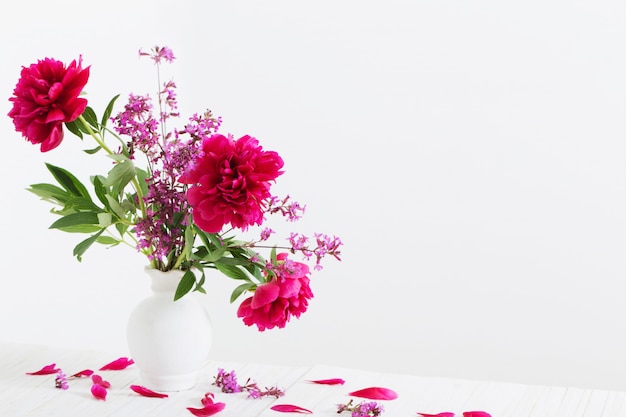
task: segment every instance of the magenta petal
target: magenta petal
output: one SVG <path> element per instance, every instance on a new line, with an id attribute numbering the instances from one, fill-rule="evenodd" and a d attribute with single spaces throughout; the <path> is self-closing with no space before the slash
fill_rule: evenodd
<path id="1" fill-rule="evenodd" d="M 110 384 L 108 381 L 104 380 L 103 380 L 101 376 L 96 374 L 91 375 L 92 381 L 95 385 L 98 385 L 104 388 L 110 388 Z"/>
<path id="2" fill-rule="evenodd" d="M 121 357 L 101 367 L 99 370 L 123 370 L 135 362 L 131 359 L 125 357 Z"/>
<path id="3" fill-rule="evenodd" d="M 436 414 L 432 414 L 420 413 L 418 412 L 417 414 L 422 417 L 453 417 L 456 415 L 452 412 L 443 412 Z"/>
<path id="4" fill-rule="evenodd" d="M 349 395 L 364 398 L 376 400 L 392 400 L 398 397 L 397 393 L 391 389 L 379 387 L 371 387 L 351 392 Z"/>
<path id="5" fill-rule="evenodd" d="M 332 385 L 342 385 L 346 382 L 343 379 L 339 378 L 333 378 L 331 379 L 330 379 L 310 380 L 309 382 L 317 384 Z"/>
<path id="6" fill-rule="evenodd" d="M 61 369 L 57 368 L 56 369 L 56 365 L 57 364 L 54 363 L 47 365 L 40 369 L 40 370 L 33 372 L 28 372 L 25 374 L 32 375 L 47 375 L 56 373 Z"/>
<path id="7" fill-rule="evenodd" d="M 469 411 L 467 412 L 463 412 L 463 417 L 490 417 L 492 416 L 488 413 L 483 411 Z"/>
<path id="8" fill-rule="evenodd" d="M 221 411 L 225 408 L 225 403 L 221 402 L 209 404 L 202 408 L 198 408 L 188 407 L 187 408 L 191 413 L 198 417 L 204 417 L 211 416 Z"/>
<path id="9" fill-rule="evenodd" d="M 278 404 L 271 407 L 272 410 L 280 412 L 292 412 L 299 413 L 312 414 L 312 411 L 309 410 L 295 405 L 287 404 Z"/>
<path id="10" fill-rule="evenodd" d="M 169 394 L 159 393 L 151 390 L 142 386 L 136 385 L 130 385 L 130 389 L 139 394 L 146 397 L 163 398 L 167 398 Z"/>
<path id="11" fill-rule="evenodd" d="M 107 392 L 106 388 L 98 384 L 93 384 L 91 388 L 91 392 L 93 396 L 97 399 L 104 400 L 106 400 Z"/>
<path id="12" fill-rule="evenodd" d="M 89 369 L 85 369 L 70 376 L 70 378 L 75 378 L 88 377 L 92 375 L 93 375 L 94 372 L 93 371 Z"/>

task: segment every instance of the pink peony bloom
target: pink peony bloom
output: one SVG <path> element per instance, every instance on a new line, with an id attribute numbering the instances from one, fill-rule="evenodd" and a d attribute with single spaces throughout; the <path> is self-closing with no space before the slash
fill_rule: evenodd
<path id="1" fill-rule="evenodd" d="M 187 193 L 187 198 L 193 209 L 193 221 L 203 230 L 209 233 L 219 233 L 224 225 L 229 224 L 233 227 L 244 230 L 251 225 L 260 225 L 263 220 L 263 201 L 271 197 L 269 184 L 282 174 L 283 160 L 276 152 L 263 150 L 256 139 L 247 135 L 235 140 L 220 134 L 213 134 L 202 142 L 202 154 L 194 167 L 181 176 L 180 182 L 191 185 Z"/>
<path id="2" fill-rule="evenodd" d="M 82 114 L 87 105 L 87 100 L 83 98 L 78 98 L 89 78 L 89 67 L 83 69 L 80 62 L 72 61 L 67 68 L 62 62 L 47 58 L 22 68 L 20 78 L 14 90 L 14 96 L 8 99 L 14 104 L 8 115 L 12 118 L 16 131 L 21 132 L 26 139 L 34 144 L 40 144 L 40 152 L 46 152 L 53 149 L 59 145 L 63 138 L 63 123 L 74 121 Z"/>
<path id="3" fill-rule="evenodd" d="M 307 310 L 308 302 L 313 296 L 309 283 L 309 267 L 305 264 L 286 259 L 288 255 L 284 253 L 277 256 L 279 265 L 275 265 L 273 271 L 277 275 L 266 283 L 260 285 L 252 296 L 243 301 L 238 310 L 237 315 L 242 318 L 245 324 L 249 326 L 255 324 L 259 331 L 276 327 L 283 328 L 292 316 L 298 317 Z"/>

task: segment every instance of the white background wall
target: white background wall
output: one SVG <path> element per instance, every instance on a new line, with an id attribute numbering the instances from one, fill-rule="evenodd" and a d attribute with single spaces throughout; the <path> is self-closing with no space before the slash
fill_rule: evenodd
<path id="1" fill-rule="evenodd" d="M 308 211 L 300 230 L 335 233 L 345 240 L 343 263 L 331 263 L 313 278 L 314 299 L 308 313 L 282 330 L 260 333 L 241 324 L 227 298 L 236 283 L 217 275 L 209 284 L 205 300 L 215 323 L 215 358 L 290 364 L 327 364 L 417 374 L 626 389 L 626 307 L 624 301 L 626 237 L 626 57 L 626 4 L 617 0 L 439 1 L 180 1 L 110 1 L 86 8 L 84 1 L 23 1 L 0 5 L 0 97 L 9 98 L 22 66 L 47 56 L 68 62 L 81 54 L 92 72 L 87 89 L 91 105 L 99 112 L 112 95 L 155 91 L 153 64 L 136 58 L 139 47 L 170 45 L 178 59 L 169 71 L 179 86 L 179 97 L 184 115 L 210 108 L 224 117 L 223 132 L 254 135 L 285 158 L 287 171 L 274 190 L 308 204 Z M 19 137 L 7 116 L 0 118 L 4 155 L 0 175 L 3 179 L 0 218 L 2 277 L 0 284 L 0 338 L 13 341 L 125 351 L 125 321 L 131 309 L 149 290 L 141 256 L 128 249 L 92 249 L 79 264 L 70 253 L 81 237 L 46 229 L 54 219 L 46 205 L 24 189 L 31 183 L 48 181 L 44 161 L 64 166 L 87 178 L 102 161 L 81 154 L 82 144 L 69 133 L 61 147 L 45 155 Z M 10 102 L 0 99 L 1 114 L 9 112 Z"/>

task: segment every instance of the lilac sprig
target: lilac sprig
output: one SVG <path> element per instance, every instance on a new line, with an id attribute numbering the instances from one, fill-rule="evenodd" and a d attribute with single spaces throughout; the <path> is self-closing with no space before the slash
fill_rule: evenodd
<path id="1" fill-rule="evenodd" d="M 69 388 L 68 379 L 65 373 L 60 369 L 59 369 L 55 378 L 55 387 L 61 389 L 66 390 Z"/>
<path id="2" fill-rule="evenodd" d="M 218 373 L 214 378 L 214 385 L 221 389 L 222 392 L 227 393 L 231 393 L 248 392 L 248 398 L 257 399 L 267 396 L 271 396 L 278 398 L 285 394 L 284 390 L 277 387 L 276 386 L 262 389 L 258 386 L 258 384 L 249 378 L 244 385 L 239 385 L 235 371 L 225 372 L 223 368 L 219 368 Z"/>
<path id="3" fill-rule="evenodd" d="M 383 405 L 373 401 L 364 401 L 358 404 L 354 404 L 352 399 L 347 403 L 338 405 L 337 413 L 341 413 L 345 411 L 351 412 L 351 417 L 374 417 L 382 415 L 384 411 Z"/>

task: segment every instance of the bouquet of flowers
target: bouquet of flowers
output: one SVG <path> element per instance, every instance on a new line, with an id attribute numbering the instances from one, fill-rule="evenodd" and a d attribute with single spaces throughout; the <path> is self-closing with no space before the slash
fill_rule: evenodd
<path id="1" fill-rule="evenodd" d="M 13 106 L 8 115 L 13 121 L 16 130 L 29 142 L 40 146 L 41 153 L 52 151 L 62 144 L 65 129 L 81 139 L 90 138 L 96 143 L 83 151 L 88 155 L 103 155 L 111 161 L 112 167 L 107 173 L 90 176 L 90 189 L 67 169 L 47 163 L 47 168 L 56 182 L 32 184 L 28 190 L 53 205 L 52 212 L 60 217 L 49 227 L 66 232 L 88 234 L 73 248 L 73 254 L 79 261 L 92 245 L 129 245 L 147 257 L 150 267 L 163 271 L 178 269 L 185 271 L 176 291 L 175 300 L 192 291 L 204 292 L 205 269 L 214 269 L 241 283 L 233 290 L 230 300 L 234 303 L 243 293 L 252 293 L 240 305 L 237 313 L 248 326 L 256 325 L 260 331 L 285 326 L 291 316 L 299 317 L 307 308 L 311 297 L 309 263 L 313 263 L 313 269 L 320 269 L 322 259 L 329 256 L 340 260 L 341 239 L 318 233 L 311 238 L 299 233 L 291 233 L 282 247 L 267 243 L 274 231 L 263 224 L 270 215 L 282 216 L 288 221 L 295 221 L 303 215 L 305 207 L 292 200 L 290 196 L 278 197 L 271 194 L 270 187 L 283 172 L 284 162 L 277 152 L 265 150 L 254 137 L 246 135 L 235 139 L 234 135 L 218 133 L 222 120 L 210 111 L 193 114 L 181 127 L 171 127 L 180 117 L 177 107 L 176 86 L 174 81 L 160 82 L 159 67 L 165 63 L 172 63 L 175 58 L 171 48 L 156 46 L 148 52 L 139 50 L 140 56 L 152 58 L 156 66 L 159 83 L 155 111 L 150 95 L 130 95 L 122 110 L 114 114 L 117 95 L 111 99 L 99 118 L 82 93 L 90 75 L 90 67 L 83 68 L 81 57 L 68 65 L 48 57 L 24 68 L 10 100 Z M 251 233 L 250 228 L 258 229 L 258 238 L 238 239 L 235 232 Z M 302 262 L 291 259 L 291 255 L 300 255 Z M 269 253 L 263 256 L 258 249 L 266 249 Z"/>

